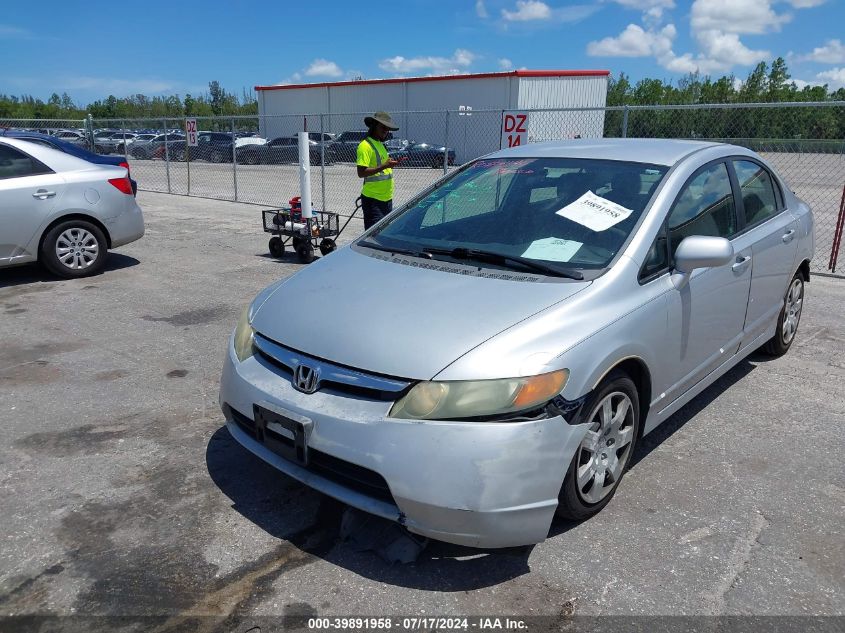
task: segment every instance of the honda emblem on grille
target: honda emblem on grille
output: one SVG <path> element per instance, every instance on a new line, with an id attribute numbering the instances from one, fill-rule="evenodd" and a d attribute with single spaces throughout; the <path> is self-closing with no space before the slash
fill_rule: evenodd
<path id="1" fill-rule="evenodd" d="M 306 394 L 312 394 L 317 390 L 319 383 L 319 373 L 316 369 L 300 363 L 294 370 L 292 384 L 295 389 Z"/>

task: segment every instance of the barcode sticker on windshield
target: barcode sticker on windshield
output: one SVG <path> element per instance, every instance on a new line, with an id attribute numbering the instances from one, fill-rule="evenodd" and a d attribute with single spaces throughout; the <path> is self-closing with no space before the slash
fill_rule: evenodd
<path id="1" fill-rule="evenodd" d="M 580 249 L 583 244 L 575 241 L 552 237 L 534 241 L 526 250 L 522 255 L 522 257 L 533 259 L 563 262 L 568 262 L 576 252 Z"/>
<path id="2" fill-rule="evenodd" d="M 625 220 L 632 214 L 633 210 L 596 195 L 592 191 L 588 191 L 577 200 L 557 211 L 558 215 L 578 223 L 596 232 L 601 232 Z"/>

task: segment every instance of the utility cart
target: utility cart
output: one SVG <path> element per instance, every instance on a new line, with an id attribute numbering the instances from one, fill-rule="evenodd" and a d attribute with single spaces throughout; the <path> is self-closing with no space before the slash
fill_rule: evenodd
<path id="1" fill-rule="evenodd" d="M 340 214 L 314 210 L 311 218 L 303 218 L 298 198 L 293 198 L 287 207 L 261 211 L 264 231 L 273 235 L 269 241 L 269 251 L 273 257 L 280 258 L 284 256 L 286 246 L 291 245 L 301 263 L 312 263 L 316 248 L 323 255 L 327 255 L 336 249 L 336 240 L 357 212 L 361 205 L 360 197 L 356 201 L 355 210 L 340 227 Z"/>

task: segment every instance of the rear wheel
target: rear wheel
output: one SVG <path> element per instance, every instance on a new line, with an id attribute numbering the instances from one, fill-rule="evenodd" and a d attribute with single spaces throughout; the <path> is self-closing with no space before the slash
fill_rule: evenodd
<path id="1" fill-rule="evenodd" d="M 581 410 L 587 413 L 582 420 L 590 426 L 569 467 L 560 492 L 557 515 L 568 520 L 583 520 L 597 513 L 608 504 L 615 493 L 633 454 L 640 424 L 639 396 L 635 385 L 627 374 L 614 370 L 596 389 Z"/>
<path id="2" fill-rule="evenodd" d="M 218 150 L 212 150 L 209 156 L 209 160 L 214 163 L 222 163 L 224 159 L 224 156 L 222 152 Z"/>
<path id="3" fill-rule="evenodd" d="M 255 165 L 259 164 L 259 160 L 257 154 L 253 152 L 249 152 L 243 154 L 240 158 L 240 163 L 247 165 Z"/>
<path id="4" fill-rule="evenodd" d="M 107 255 L 107 241 L 102 231 L 92 223 L 82 220 L 68 220 L 57 225 L 48 232 L 41 245 L 40 260 L 48 270 L 59 277 L 70 278 L 82 277 L 97 274 L 104 266 Z"/>
<path id="5" fill-rule="evenodd" d="M 800 320 L 803 305 L 804 289 L 804 281 L 802 273 L 798 270 L 793 277 L 787 290 L 783 306 L 779 316 L 775 335 L 763 346 L 763 350 L 768 354 L 775 357 L 784 355 L 789 349 L 794 340 Z"/>
<path id="6" fill-rule="evenodd" d="M 269 241 L 269 250 L 272 256 L 276 258 L 281 258 L 284 256 L 285 248 L 284 244 L 280 237 L 274 235 Z"/>

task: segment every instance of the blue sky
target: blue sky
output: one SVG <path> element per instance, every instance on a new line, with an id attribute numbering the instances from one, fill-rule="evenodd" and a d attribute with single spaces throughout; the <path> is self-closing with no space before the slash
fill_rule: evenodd
<path id="1" fill-rule="evenodd" d="M 6 6 L 0 18 L 0 59 L 5 60 L 0 78 L 0 93 L 46 96 L 67 91 L 80 105 L 108 95 L 203 93 L 209 80 L 216 79 L 230 92 L 274 83 L 336 81 L 358 76 L 375 78 L 520 69 L 605 69 L 629 74 L 634 80 L 649 77 L 676 79 L 693 70 L 716 76 L 733 73 L 742 80 L 758 61 L 784 56 L 797 83 L 827 83 L 836 89 L 845 85 L 845 0 L 600 0 L 596 2 L 562 2 L 558 0 L 402 0 L 390 2 L 206 0 L 202 2 L 146 0 L 134 9 L 95 0 L 82 4 L 44 0 L 34 9 L 23 2 Z"/>

